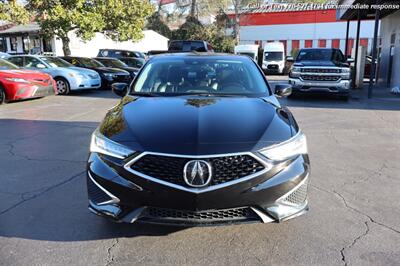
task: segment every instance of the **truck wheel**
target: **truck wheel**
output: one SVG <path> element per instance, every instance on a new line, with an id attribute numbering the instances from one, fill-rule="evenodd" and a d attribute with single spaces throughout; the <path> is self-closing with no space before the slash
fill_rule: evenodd
<path id="1" fill-rule="evenodd" d="M 56 84 L 56 86 L 58 94 L 62 95 L 66 95 L 70 93 L 70 86 L 67 80 L 63 78 L 59 77 L 60 78 L 55 78 Z"/>

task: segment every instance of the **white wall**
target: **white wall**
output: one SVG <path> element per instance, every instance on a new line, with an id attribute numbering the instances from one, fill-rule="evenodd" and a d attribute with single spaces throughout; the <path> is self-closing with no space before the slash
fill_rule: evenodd
<path id="1" fill-rule="evenodd" d="M 347 22 L 333 22 L 331 23 L 316 23 L 294 24 L 273 25 L 259 26 L 242 26 L 240 29 L 240 39 L 243 40 L 296 40 L 319 39 L 342 39 L 346 37 L 346 32 Z M 370 20 L 361 22 L 360 38 L 373 38 L 374 22 Z M 356 38 L 356 22 L 350 22 L 350 38 Z"/>
<path id="2" fill-rule="evenodd" d="M 318 40 L 322 39 L 326 40 L 327 47 L 331 47 L 332 39 L 340 39 L 340 48 L 344 53 L 345 47 L 345 40 L 346 36 L 347 22 L 340 22 L 318 23 L 290 24 L 274 25 L 248 26 L 242 26 L 240 29 L 240 44 L 254 44 L 254 42 L 260 40 L 264 43 L 269 40 L 287 40 L 287 51 L 289 55 L 291 51 L 291 40 L 300 40 L 300 48 L 304 48 L 305 44 L 305 40 L 313 40 L 313 47 L 318 47 Z M 368 21 L 361 21 L 360 38 L 369 38 L 369 48 L 373 37 L 374 21 L 368 20 Z M 349 38 L 356 39 L 356 34 L 357 26 L 356 22 L 351 22 L 350 25 Z"/>
<path id="3" fill-rule="evenodd" d="M 94 57 L 97 56 L 99 49 L 124 49 L 128 50 L 146 52 L 150 50 L 168 50 L 168 38 L 165 37 L 151 30 L 147 30 L 143 32 L 144 34 L 144 38 L 138 42 L 127 41 L 123 42 L 117 42 L 105 37 L 102 33 L 97 33 L 95 37 L 92 40 L 85 42 L 76 36 L 73 32 L 69 33 L 70 39 L 71 40 L 70 45 L 71 55 L 76 56 Z M 62 44 L 61 40 L 55 40 L 56 56 L 63 56 Z"/>

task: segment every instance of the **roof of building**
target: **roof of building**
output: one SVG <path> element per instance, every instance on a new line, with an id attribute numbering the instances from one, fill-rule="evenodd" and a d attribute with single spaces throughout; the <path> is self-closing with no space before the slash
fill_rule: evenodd
<path id="1" fill-rule="evenodd" d="M 41 29 L 39 24 L 35 22 L 33 22 L 23 25 L 18 25 L 12 26 L 6 29 L 0 31 L 0 35 L 11 35 L 15 34 L 22 33 L 39 32 Z"/>

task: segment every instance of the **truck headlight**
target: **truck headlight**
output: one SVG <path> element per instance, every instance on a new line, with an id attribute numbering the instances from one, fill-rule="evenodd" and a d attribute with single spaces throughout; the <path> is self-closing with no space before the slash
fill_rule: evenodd
<path id="1" fill-rule="evenodd" d="M 341 71 L 342 75 L 341 73 L 342 79 L 346 80 L 350 79 L 351 73 L 351 72 L 350 68 L 342 68 Z"/>
<path id="2" fill-rule="evenodd" d="M 259 151 L 262 155 L 269 159 L 273 161 L 279 162 L 287 160 L 295 157 L 299 155 L 308 153 L 306 137 L 300 130 L 295 136 L 288 140 L 282 143 L 268 147 Z"/>
<path id="3" fill-rule="evenodd" d="M 94 153 L 93 152 L 111 156 L 116 158 L 123 159 L 134 153 L 132 150 L 107 138 L 99 132 L 99 129 L 96 129 L 92 135 L 91 143 L 90 148 L 90 152 Z"/>

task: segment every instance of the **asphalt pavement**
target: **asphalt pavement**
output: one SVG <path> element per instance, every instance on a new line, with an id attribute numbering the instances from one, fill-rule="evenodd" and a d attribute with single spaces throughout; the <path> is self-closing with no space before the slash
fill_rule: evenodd
<path id="1" fill-rule="evenodd" d="M 400 265 L 400 259 L 400 139 L 400 101 L 378 101 L 353 98 L 347 103 L 336 99 L 306 98 L 282 100 L 293 112 L 300 126 L 307 135 L 312 168 L 311 185 L 309 193 L 310 211 L 305 215 L 283 223 L 253 224 L 197 228 L 184 228 L 129 224 L 114 224 L 88 212 L 85 178 L 85 163 L 87 158 L 90 136 L 107 110 L 117 103 L 118 98 L 109 91 L 80 92 L 70 96 L 55 96 L 0 106 L 0 265 L 178 265 Z"/>

